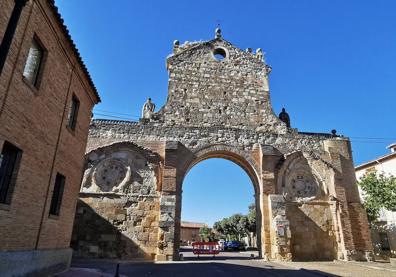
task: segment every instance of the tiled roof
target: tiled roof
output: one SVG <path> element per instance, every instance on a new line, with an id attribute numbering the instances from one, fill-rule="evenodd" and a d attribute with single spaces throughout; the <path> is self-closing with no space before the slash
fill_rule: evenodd
<path id="1" fill-rule="evenodd" d="M 93 89 L 96 97 L 97 97 L 99 103 L 101 100 L 99 94 L 86 67 L 76 46 L 67 28 L 64 23 L 64 21 L 59 12 L 58 13 L 58 8 L 56 7 L 55 2 L 54 0 L 47 0 L 63 32 L 70 44 L 73 50 L 82 69 L 88 80 L 90 85 Z"/>
<path id="2" fill-rule="evenodd" d="M 182 221 L 181 223 L 181 227 L 188 228 L 198 228 L 207 227 L 207 224 L 203 223 L 199 223 L 193 222 Z"/>

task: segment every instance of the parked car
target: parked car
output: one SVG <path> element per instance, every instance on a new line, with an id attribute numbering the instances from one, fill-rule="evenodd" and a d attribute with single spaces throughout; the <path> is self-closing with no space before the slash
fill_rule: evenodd
<path id="1" fill-rule="evenodd" d="M 243 251 L 245 250 L 245 246 L 244 243 L 237 241 L 233 240 L 235 241 L 229 241 L 225 242 L 224 249 L 226 251 Z"/>

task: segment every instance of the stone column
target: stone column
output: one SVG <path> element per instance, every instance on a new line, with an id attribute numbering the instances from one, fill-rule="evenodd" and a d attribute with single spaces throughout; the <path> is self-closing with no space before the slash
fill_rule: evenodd
<path id="1" fill-rule="evenodd" d="M 268 198 L 270 194 L 275 194 L 276 190 L 276 179 L 278 168 L 278 164 L 283 158 L 283 156 L 278 150 L 271 146 L 265 145 L 261 145 L 262 157 L 262 168 L 261 179 L 260 196 L 260 200 L 262 215 L 262 219 L 261 238 L 263 258 L 270 259 L 271 255 L 271 234 L 270 232 L 271 228 L 270 223 L 271 225 L 271 214 L 269 208 L 269 198 Z"/>
<path id="2" fill-rule="evenodd" d="M 292 257 L 290 246 L 291 233 L 289 221 L 286 217 L 286 208 L 285 201 L 282 195 L 269 195 L 268 198 L 269 224 L 270 222 L 270 239 L 271 251 L 270 258 L 275 260 L 286 261 L 291 261 Z"/>
<path id="3" fill-rule="evenodd" d="M 180 236 L 179 232 L 180 228 L 180 212 L 181 192 L 177 185 L 178 146 L 178 142 L 166 142 L 165 149 L 164 171 L 162 177 L 163 178 L 162 185 L 162 190 L 160 200 L 159 232 L 157 254 L 156 261 L 173 260 L 177 260 L 179 246 Z"/>

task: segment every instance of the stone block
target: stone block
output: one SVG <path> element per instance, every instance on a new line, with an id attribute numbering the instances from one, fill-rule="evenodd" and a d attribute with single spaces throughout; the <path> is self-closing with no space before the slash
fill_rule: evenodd
<path id="1" fill-rule="evenodd" d="M 139 241 L 148 241 L 149 239 L 149 233 L 145 233 L 141 232 L 142 233 L 139 233 L 137 237 Z"/>
<path id="2" fill-rule="evenodd" d="M 146 220 L 142 220 L 141 226 L 144 228 L 147 228 L 151 226 L 151 222 L 149 220 L 145 219 Z"/>
<path id="3" fill-rule="evenodd" d="M 177 186 L 176 182 L 176 178 L 172 177 L 164 177 L 163 180 L 162 185 L 162 189 L 163 191 L 172 192 L 176 192 Z"/>
<path id="4" fill-rule="evenodd" d="M 149 234 L 149 240 L 150 242 L 154 242 L 157 243 L 158 238 L 158 234 L 153 232 Z"/>

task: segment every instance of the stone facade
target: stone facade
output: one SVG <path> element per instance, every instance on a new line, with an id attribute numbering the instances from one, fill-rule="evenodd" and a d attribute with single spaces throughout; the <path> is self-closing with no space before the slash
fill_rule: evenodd
<path id="1" fill-rule="evenodd" d="M 131 227 L 116 227 L 141 249 L 150 251 L 149 255 L 157 260 L 178 259 L 180 236 L 181 194 L 184 177 L 193 166 L 203 160 L 216 157 L 230 160 L 241 166 L 248 174 L 254 187 L 256 205 L 258 244 L 261 257 L 278 260 L 303 259 L 326 259 L 363 260 L 372 251 L 366 215 L 360 205 L 354 172 L 350 144 L 347 138 L 331 134 L 304 133 L 289 127 L 290 119 L 285 123 L 275 115 L 270 104 L 269 81 L 270 66 L 266 64 L 261 48 L 254 53 L 241 50 L 222 38 L 218 29 L 215 39 L 203 42 L 194 42 L 181 45 L 175 40 L 173 53 L 167 59 L 167 68 L 169 72 L 168 97 L 166 104 L 157 112 L 151 113 L 137 122 L 102 120 L 92 120 L 86 158 L 86 176 L 95 176 L 95 165 L 91 165 L 89 154 L 100 149 L 108 149 L 108 155 L 114 154 L 113 162 L 107 161 L 102 170 L 106 168 L 113 173 L 112 164 L 119 164 L 116 145 L 129 143 L 147 154 L 155 152 L 159 160 L 156 173 L 155 193 L 159 203 L 157 212 L 158 225 L 157 248 L 145 248 L 146 242 L 134 240 L 134 233 L 145 232 L 134 226 L 135 219 L 129 218 L 121 225 Z M 99 186 L 92 186 L 89 178 L 84 178 L 81 189 L 81 200 L 99 215 L 104 215 L 95 202 L 106 197 L 109 192 L 96 190 Z M 113 193 L 117 192 L 124 203 L 131 197 L 134 185 L 125 182 L 126 174 L 124 169 L 115 174 L 123 178 L 108 176 L 112 181 L 105 188 Z M 79 223 L 78 214 L 74 233 L 83 233 L 84 225 Z M 311 241 L 308 245 L 303 234 L 306 229 Z M 93 188 L 96 194 L 86 195 L 86 188 Z M 281 118 L 290 118 L 284 114 Z"/>
<path id="2" fill-rule="evenodd" d="M 12 193 L 8 190 L 9 203 L 0 202 L 0 276 L 26 276 L 31 273 L 41 276 L 64 270 L 69 266 L 72 252 L 70 246 L 76 203 L 81 181 L 85 150 L 93 105 L 100 100 L 92 81 L 52 1 L 42 0 L 1 0 L 0 5 L 0 39 L 3 46 L 7 38 L 4 34 L 12 28 L 13 14 L 17 5 L 23 4 L 10 45 L 2 71 L 0 69 L 0 153 L 4 150 L 6 145 L 13 145 L 21 150 L 19 169 L 13 171 L 14 180 Z M 38 72 L 37 82 L 34 84 L 24 77 L 24 70 L 33 40 L 39 41 L 44 53 Z M 65 184 L 58 215 L 49 214 L 57 172 L 65 176 Z M 70 109 L 73 97 L 79 100 L 79 110 L 74 129 L 68 127 Z M 4 171 L 0 170 L 0 181 L 4 176 Z M 1 183 L 1 194 L 3 194 L 3 183 Z"/>
<path id="3" fill-rule="evenodd" d="M 75 251 L 74 256 L 79 257 L 124 258 L 152 258 L 152 253 L 156 253 L 157 246 L 160 196 L 157 190 L 159 179 L 160 161 L 159 156 L 132 143 L 117 143 L 110 146 L 94 150 L 87 154 L 86 167 L 81 190 L 80 199 L 77 208 L 75 226 L 71 244 Z"/>

